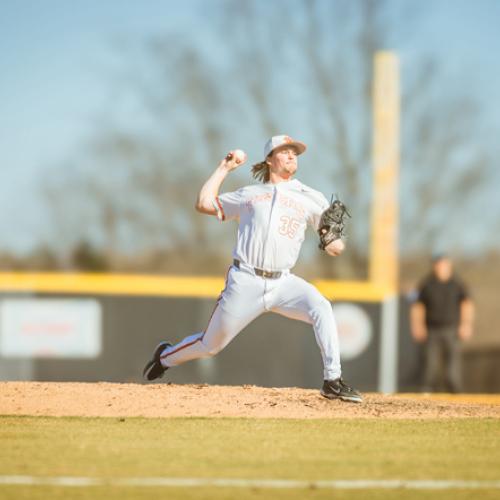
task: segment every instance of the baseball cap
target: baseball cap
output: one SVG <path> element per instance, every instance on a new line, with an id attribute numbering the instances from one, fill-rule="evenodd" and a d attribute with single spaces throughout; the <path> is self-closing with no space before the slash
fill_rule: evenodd
<path id="1" fill-rule="evenodd" d="M 449 259 L 450 257 L 448 253 L 443 251 L 439 251 L 432 254 L 431 261 L 434 263 L 440 261 L 440 260 Z"/>
<path id="2" fill-rule="evenodd" d="M 270 153 L 274 150 L 279 147 L 284 146 L 292 146 L 296 148 L 298 155 L 302 154 L 307 148 L 305 144 L 299 141 L 297 141 L 286 135 L 278 135 L 270 138 L 266 143 L 264 149 L 264 158 L 267 158 Z"/>

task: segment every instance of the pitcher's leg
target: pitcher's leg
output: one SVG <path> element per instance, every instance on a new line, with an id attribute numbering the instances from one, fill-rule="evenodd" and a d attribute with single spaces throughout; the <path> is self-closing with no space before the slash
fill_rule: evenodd
<path id="1" fill-rule="evenodd" d="M 264 306 L 262 298 L 263 292 L 263 286 L 261 280 L 250 274 L 231 266 L 226 282 L 226 286 L 221 294 L 205 331 L 187 337 L 177 344 L 166 348 L 161 355 L 161 362 L 164 367 L 176 366 L 193 359 L 203 358 L 213 356 L 221 350 L 247 325 L 264 311 Z"/>
<path id="2" fill-rule="evenodd" d="M 258 280 L 255 276 L 231 266 L 226 281 L 226 285 L 219 298 L 206 330 L 187 337 L 174 346 L 165 341 L 161 342 L 156 348 L 151 359 L 147 362 L 142 374 L 149 381 L 162 377 L 165 371 L 170 367 L 179 365 L 193 359 L 203 358 L 214 355 L 222 349 L 249 323 L 264 311 L 262 280 Z"/>
<path id="3" fill-rule="evenodd" d="M 166 348 L 161 355 L 161 362 L 164 367 L 170 367 L 179 365 L 191 360 L 209 357 L 215 355 L 221 350 L 246 326 L 263 311 L 249 307 L 247 316 L 235 316 L 227 311 L 218 303 L 211 318 L 208 326 L 205 332 L 201 332 L 187 337 L 177 344 Z"/>
<path id="4" fill-rule="evenodd" d="M 320 349 L 323 361 L 325 380 L 333 380 L 341 377 L 341 371 L 339 347 L 337 326 L 335 320 L 331 304 L 312 284 L 292 274 L 285 278 L 283 283 L 276 291 L 272 311 L 292 319 L 297 319 L 312 324 L 316 341 Z"/>
<path id="5" fill-rule="evenodd" d="M 324 366 L 324 380 L 333 380 L 341 376 L 340 351 L 338 339 L 338 331 L 331 304 L 328 300 L 321 296 L 321 302 L 319 299 L 311 305 L 311 309 L 309 309 L 309 313 L 312 318 L 316 341 L 321 350 Z"/>

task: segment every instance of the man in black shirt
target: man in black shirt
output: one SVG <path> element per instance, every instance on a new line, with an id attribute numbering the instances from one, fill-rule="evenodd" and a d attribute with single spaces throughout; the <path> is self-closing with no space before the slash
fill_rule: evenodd
<path id="1" fill-rule="evenodd" d="M 433 258 L 432 272 L 422 282 L 419 287 L 417 300 L 412 306 L 410 315 L 412 335 L 415 341 L 424 344 L 425 363 L 424 374 L 424 391 L 434 391 L 438 389 L 440 376 L 444 361 L 445 382 L 447 390 L 451 392 L 458 392 L 462 391 L 460 341 L 465 341 L 471 338 L 474 312 L 474 306 L 465 285 L 453 274 L 453 266 L 449 257 L 441 253 Z"/>

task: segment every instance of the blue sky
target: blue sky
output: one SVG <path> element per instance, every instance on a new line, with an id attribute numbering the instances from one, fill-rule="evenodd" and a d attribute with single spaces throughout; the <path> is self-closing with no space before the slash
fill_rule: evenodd
<path id="1" fill-rule="evenodd" d="M 107 75 L 115 57 L 114 44 L 121 40 L 137 41 L 149 35 L 173 29 L 193 37 L 203 37 L 203 8 L 207 8 L 209 1 L 168 1 L 84 0 L 12 1 L 0 0 L 0 165 L 2 176 L 0 187 L 1 210 L 0 215 L 0 247 L 22 250 L 29 249 L 43 231 L 44 222 L 39 219 L 41 199 L 38 192 L 41 179 L 50 174 L 50 167 L 63 161 L 84 143 L 109 95 L 110 87 Z M 494 141 L 500 133 L 500 0 L 406 0 L 404 4 L 426 5 L 426 10 L 420 14 L 419 29 L 409 37 L 405 38 L 405 19 L 400 20 L 397 46 L 404 68 L 422 53 L 434 54 L 455 83 L 474 94 L 484 109 L 483 131 Z M 394 15 L 397 16 L 402 2 L 394 1 Z"/>

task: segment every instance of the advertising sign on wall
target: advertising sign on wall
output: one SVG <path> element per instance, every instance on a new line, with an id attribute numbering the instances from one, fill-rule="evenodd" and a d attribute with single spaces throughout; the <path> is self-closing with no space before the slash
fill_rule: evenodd
<path id="1" fill-rule="evenodd" d="M 362 354 L 369 346 L 373 338 L 372 325 L 369 316 L 360 306 L 349 303 L 343 303 L 339 304 L 335 304 L 334 309 L 338 330 L 341 360 L 351 360 L 356 358 Z"/>
<path id="2" fill-rule="evenodd" d="M 0 302 L 0 355 L 4 357 L 67 358 L 96 358 L 101 352 L 101 306 L 96 300 L 90 299 L 6 299 Z"/>

